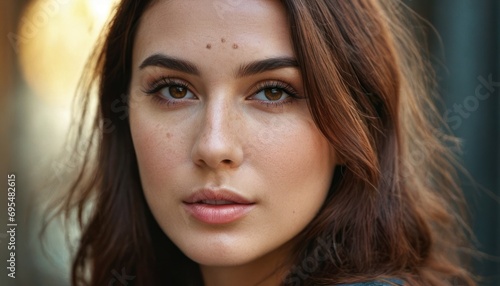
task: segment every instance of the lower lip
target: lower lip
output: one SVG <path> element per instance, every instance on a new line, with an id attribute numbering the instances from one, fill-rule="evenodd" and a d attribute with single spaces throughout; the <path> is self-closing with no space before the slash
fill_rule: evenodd
<path id="1" fill-rule="evenodd" d="M 192 204 L 184 203 L 185 209 L 194 217 L 200 221 L 209 224 L 224 224 L 234 222 L 242 217 L 254 208 L 254 204 L 238 204 L 218 205 L 214 205 L 194 203 Z"/>

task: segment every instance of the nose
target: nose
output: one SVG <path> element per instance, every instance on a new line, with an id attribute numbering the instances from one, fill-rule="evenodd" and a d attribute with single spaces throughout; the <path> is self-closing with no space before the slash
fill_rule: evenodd
<path id="1" fill-rule="evenodd" d="M 203 168 L 216 169 L 229 169 L 238 167 L 243 162 L 243 151 L 240 140 L 242 133 L 243 122 L 242 117 L 235 108 L 232 108 L 230 103 L 222 97 L 207 103 L 202 113 L 200 128 L 192 149 L 192 159 L 195 164 Z"/>

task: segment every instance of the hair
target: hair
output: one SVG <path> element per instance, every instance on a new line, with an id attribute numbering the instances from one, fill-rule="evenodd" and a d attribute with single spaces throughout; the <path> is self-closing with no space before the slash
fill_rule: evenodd
<path id="1" fill-rule="evenodd" d="M 408 285 L 475 285 L 474 280 L 467 270 L 467 256 L 463 249 L 468 246 L 468 232 L 460 214 L 463 200 L 457 181 L 455 158 L 449 147 L 454 138 L 449 136 L 433 102 L 434 88 L 433 75 L 425 58 L 426 50 L 416 45 L 414 38 L 419 29 L 409 29 L 412 12 L 399 1 L 355 0 L 282 0 L 288 16 L 294 51 L 301 71 L 311 113 L 316 124 L 340 156 L 342 164 L 336 168 L 327 198 L 318 214 L 294 240 L 291 267 L 283 281 L 283 285 L 322 285 L 391 278 L 401 279 Z M 59 202 L 55 213 L 70 218 L 75 213 L 82 232 L 73 263 L 71 279 L 73 285 L 108 285 L 113 278 L 113 271 L 131 276 L 130 285 L 203 285 L 202 278 L 197 264 L 185 256 L 162 231 L 150 212 L 143 193 L 129 127 L 127 95 L 131 76 L 132 47 L 141 16 L 155 1 L 122 0 L 95 51 L 81 86 L 82 99 L 76 105 L 84 106 L 76 133 L 76 145 L 89 138 L 81 164 L 65 198 Z M 95 86 L 98 94 L 98 110 L 93 114 L 91 94 Z"/>

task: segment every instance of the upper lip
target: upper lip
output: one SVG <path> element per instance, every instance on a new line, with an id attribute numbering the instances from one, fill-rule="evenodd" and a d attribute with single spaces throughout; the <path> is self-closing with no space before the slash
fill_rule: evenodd
<path id="1" fill-rule="evenodd" d="M 255 203 L 251 201 L 234 192 L 227 189 L 222 189 L 204 188 L 197 191 L 188 197 L 182 202 L 190 204 L 197 203 L 203 203 L 203 201 L 210 201 L 230 202 L 236 204 L 251 204 Z"/>

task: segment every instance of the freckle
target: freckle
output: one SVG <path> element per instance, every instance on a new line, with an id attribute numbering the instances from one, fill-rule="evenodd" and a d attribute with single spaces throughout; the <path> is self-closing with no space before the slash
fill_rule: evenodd
<path id="1" fill-rule="evenodd" d="M 166 136 L 169 140 L 172 136 L 172 134 L 171 133 L 167 133 Z"/>
<path id="2" fill-rule="evenodd" d="M 212 45 L 211 47 L 211 44 L 207 44 L 206 47 L 207 49 L 211 49 Z"/>
<path id="3" fill-rule="evenodd" d="M 239 46 L 235 43 L 234 45 L 233 43 L 233 47 L 232 45 L 233 49 L 238 49 Z"/>
<path id="4" fill-rule="evenodd" d="M 226 39 L 225 38 L 221 38 L 221 42 L 224 43 L 226 42 Z"/>

